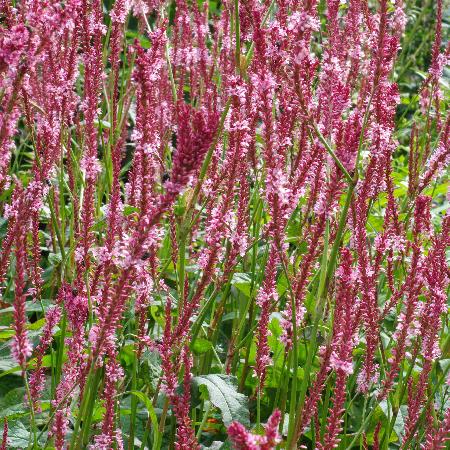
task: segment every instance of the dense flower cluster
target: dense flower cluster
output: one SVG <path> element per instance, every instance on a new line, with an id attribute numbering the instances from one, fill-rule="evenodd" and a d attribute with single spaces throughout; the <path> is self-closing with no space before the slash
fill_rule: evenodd
<path id="1" fill-rule="evenodd" d="M 269 418 L 264 428 L 264 435 L 256 435 L 247 431 L 243 425 L 237 422 L 233 422 L 228 428 L 228 433 L 235 449 L 238 450 L 270 450 L 275 448 L 280 442 L 280 437 L 277 429 L 281 419 L 281 414 L 279 410 L 275 410 L 273 414 Z"/>
<path id="2" fill-rule="evenodd" d="M 446 448 L 450 427 L 446 382 L 450 347 L 448 309 L 450 218 L 441 178 L 450 161 L 450 119 L 443 78 L 450 55 L 450 46 L 444 49 L 443 1 L 435 2 L 435 26 L 429 66 L 416 97 L 399 120 L 402 96 L 396 65 L 408 19 L 406 2 L 351 0 L 208 1 L 103 0 L 0 0 L 0 290 L 11 321 L 5 337 L 27 410 L 5 421 L 1 448 L 7 448 L 8 431 L 20 418 L 30 430 L 30 449 L 48 445 L 55 449 L 170 448 L 185 450 L 207 447 L 217 435 L 238 450 L 294 449 L 301 445 L 325 450 L 364 443 L 364 448 L 386 448 L 394 437 L 402 447 Z M 407 114 L 409 138 L 397 128 Z M 256 426 L 249 429 L 243 425 L 250 415 Z"/>

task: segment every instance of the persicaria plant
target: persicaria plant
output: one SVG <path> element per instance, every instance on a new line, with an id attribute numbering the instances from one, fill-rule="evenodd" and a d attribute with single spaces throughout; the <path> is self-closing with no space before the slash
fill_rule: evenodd
<path id="1" fill-rule="evenodd" d="M 450 222 L 446 172 L 450 158 L 448 5 L 432 0 L 0 0 L 0 419 L 4 426 L 0 449 L 231 449 L 243 450 L 296 449 L 445 449 L 450 439 L 450 342 L 448 309 Z"/>

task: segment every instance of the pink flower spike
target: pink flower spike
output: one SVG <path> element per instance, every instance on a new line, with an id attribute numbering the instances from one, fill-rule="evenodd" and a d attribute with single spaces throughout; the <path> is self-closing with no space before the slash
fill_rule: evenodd
<path id="1" fill-rule="evenodd" d="M 279 434 L 278 429 L 281 419 L 281 414 L 280 410 L 276 409 L 269 418 L 264 428 L 264 435 L 259 435 L 253 434 L 247 430 L 243 425 L 238 422 L 233 422 L 228 428 L 228 435 L 235 450 L 273 450 L 281 442 L 281 438 Z"/>

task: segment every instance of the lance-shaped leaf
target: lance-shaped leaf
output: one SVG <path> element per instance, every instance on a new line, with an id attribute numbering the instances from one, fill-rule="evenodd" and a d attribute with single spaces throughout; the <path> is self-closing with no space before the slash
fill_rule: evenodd
<path id="1" fill-rule="evenodd" d="M 200 390 L 203 385 L 207 390 L 211 403 L 221 411 L 223 423 L 228 427 L 233 421 L 237 421 L 241 423 L 245 426 L 249 426 L 250 424 L 248 404 L 248 400 L 246 396 L 237 391 L 237 380 L 234 376 L 219 374 L 211 374 L 198 376 L 193 378 L 193 382 Z"/>

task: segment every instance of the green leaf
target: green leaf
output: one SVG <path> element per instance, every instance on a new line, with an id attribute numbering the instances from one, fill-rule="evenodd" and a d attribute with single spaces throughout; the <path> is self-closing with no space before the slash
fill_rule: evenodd
<path id="1" fill-rule="evenodd" d="M 15 421 L 9 424 L 8 437 L 8 448 L 28 448 L 30 432 L 25 427 L 21 421 Z"/>
<path id="2" fill-rule="evenodd" d="M 160 442 L 161 438 L 162 438 L 161 434 L 159 430 L 159 425 L 157 415 L 154 408 L 151 400 L 145 393 L 138 391 L 133 390 L 129 393 L 135 396 L 145 405 L 149 415 L 153 428 L 154 442 Z"/>
<path id="3" fill-rule="evenodd" d="M 30 330 L 39 330 L 44 327 L 45 323 L 45 318 L 42 318 L 33 323 L 28 325 L 27 328 Z"/>
<path id="4" fill-rule="evenodd" d="M 61 263 L 62 259 L 61 253 L 50 253 L 48 257 L 49 263 L 53 266 L 57 266 Z"/>
<path id="5" fill-rule="evenodd" d="M 140 211 L 139 208 L 129 205 L 125 205 L 123 210 L 123 214 L 126 216 L 128 216 L 134 213 L 138 213 Z"/>
<path id="6" fill-rule="evenodd" d="M 153 426 L 155 430 L 158 430 L 158 420 L 152 402 L 146 394 L 142 392 L 138 391 L 130 391 L 130 395 L 131 394 L 137 397 L 146 407 Z"/>
<path id="7" fill-rule="evenodd" d="M 42 299 L 42 304 L 31 301 L 27 301 L 25 305 L 26 313 L 42 312 L 42 307 L 43 305 L 44 311 L 47 311 L 49 306 L 50 306 L 55 303 L 50 300 L 46 299 Z M 14 306 L 9 306 L 11 307 L 7 307 L 0 310 L 0 315 L 14 312 Z"/>
<path id="8" fill-rule="evenodd" d="M 251 278 L 249 274 L 245 273 L 235 273 L 231 281 L 231 284 L 237 289 L 241 292 L 248 297 L 250 296 L 251 280 Z"/>
<path id="9" fill-rule="evenodd" d="M 8 371 L 17 367 L 18 367 L 17 362 L 11 357 L 4 357 L 0 358 L 0 371 Z"/>
<path id="10" fill-rule="evenodd" d="M 401 405 L 399 409 L 393 429 L 398 441 L 401 441 L 405 431 L 404 426 L 405 426 L 405 422 L 407 415 L 407 405 Z M 379 406 L 383 412 L 387 419 L 388 417 L 388 407 L 387 402 L 388 401 L 384 400 L 379 403 Z M 390 440 L 395 441 L 395 436 L 390 435 Z M 392 410 L 391 413 L 392 416 Z"/>
<path id="11" fill-rule="evenodd" d="M 22 402 L 3 409 L 0 413 L 0 419 L 8 418 L 10 420 L 17 418 L 24 415 L 29 414 L 29 412 L 25 406 L 24 402 L 22 400 Z"/>
<path id="12" fill-rule="evenodd" d="M 450 366 L 450 359 L 442 359 L 440 360 L 439 361 L 439 365 L 443 373 L 446 373 Z"/>
<path id="13" fill-rule="evenodd" d="M 6 236 L 8 224 L 8 220 L 3 217 L 0 217 L 0 238 L 4 238 Z"/>
<path id="14" fill-rule="evenodd" d="M 157 352 L 145 350 L 142 356 L 143 362 L 146 364 L 143 364 L 141 369 L 145 375 L 149 385 L 156 391 L 157 390 L 158 382 L 162 372 L 161 367 L 161 361 L 160 356 Z"/>
<path id="15" fill-rule="evenodd" d="M 0 329 L 0 340 L 3 340 L 11 338 L 15 334 L 14 330 L 13 330 L 8 327 L 4 327 L 6 328 L 0 327 L 4 329 Z"/>
<path id="16" fill-rule="evenodd" d="M 209 395 L 209 399 L 213 405 L 221 411 L 223 423 L 228 427 L 233 421 L 237 421 L 248 427 L 250 423 L 248 404 L 248 400 L 246 396 L 237 392 L 237 378 L 234 376 L 219 374 L 209 374 L 198 376 L 193 378 L 193 384 L 200 388 L 200 386 L 205 386 Z"/>
<path id="17" fill-rule="evenodd" d="M 405 423 L 408 413 L 407 409 L 407 405 L 401 405 L 399 409 L 397 417 L 394 426 L 394 431 L 398 437 L 400 442 L 402 440 L 405 430 Z"/>
<path id="18" fill-rule="evenodd" d="M 192 345 L 192 351 L 196 354 L 198 355 L 203 354 L 207 352 L 213 347 L 211 342 L 206 339 L 202 338 L 197 338 L 193 344 Z"/>
<path id="19" fill-rule="evenodd" d="M 279 278 L 276 284 L 276 286 L 277 292 L 280 297 L 286 292 L 289 286 L 288 287 L 288 282 L 285 275 L 283 273 Z"/>
<path id="20" fill-rule="evenodd" d="M 128 345 L 124 345 L 120 351 L 119 356 L 121 361 L 124 365 L 128 367 L 132 365 L 135 357 L 134 349 L 134 345 L 132 344 L 126 344 Z"/>

